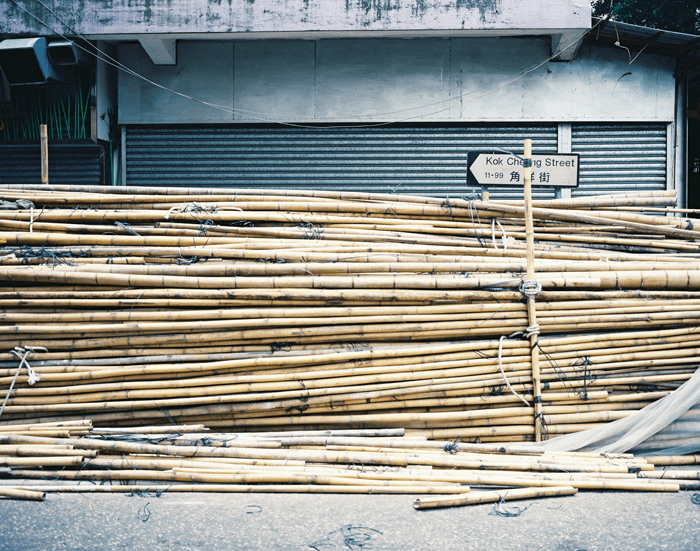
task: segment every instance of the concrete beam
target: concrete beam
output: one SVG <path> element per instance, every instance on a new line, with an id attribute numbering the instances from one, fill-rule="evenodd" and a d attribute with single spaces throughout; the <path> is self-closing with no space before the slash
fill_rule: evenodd
<path id="1" fill-rule="evenodd" d="M 439 2 L 408 0 L 230 0 L 225 2 L 204 0 L 81 0 L 78 10 L 73 0 L 46 0 L 48 8 L 61 18 L 49 18 L 51 26 L 59 32 L 74 34 L 72 29 L 89 38 L 114 40 L 117 35 L 163 35 L 186 32 L 204 36 L 211 33 L 228 34 L 235 38 L 244 38 L 255 33 L 309 33 L 324 32 L 341 36 L 350 33 L 372 34 L 381 32 L 432 33 L 437 36 L 447 32 L 492 32 L 502 35 L 531 34 L 536 28 L 543 34 L 557 33 L 562 29 L 590 29 L 591 4 L 589 0 L 540 0 L 533 2 L 518 0 L 443 0 Z M 48 32 L 31 14 L 46 20 L 45 12 L 28 0 L 0 1 L 0 19 L 3 23 L 3 33 L 44 35 Z M 63 25 L 60 20 L 70 21 L 70 27 Z"/>
<path id="2" fill-rule="evenodd" d="M 557 57 L 553 61 L 574 61 L 583 40 L 583 34 L 580 29 L 570 29 L 558 34 L 552 34 L 551 51 L 552 55 Z"/>
<path id="3" fill-rule="evenodd" d="M 177 65 L 176 50 L 176 39 L 168 39 L 145 37 L 139 37 L 139 42 L 151 60 L 156 65 Z"/>

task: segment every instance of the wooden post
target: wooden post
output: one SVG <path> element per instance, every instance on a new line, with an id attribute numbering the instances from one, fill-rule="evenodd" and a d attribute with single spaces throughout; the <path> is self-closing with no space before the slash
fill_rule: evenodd
<path id="1" fill-rule="evenodd" d="M 48 140 L 47 125 L 41 125 L 40 128 L 41 156 L 41 181 L 43 185 L 48 185 L 49 181 L 48 172 Z"/>
<path id="2" fill-rule="evenodd" d="M 534 263 L 534 233 L 532 207 L 531 172 L 532 142 L 527 138 L 524 142 L 524 166 L 523 170 L 524 180 L 524 202 L 526 237 L 526 278 L 528 282 L 534 281 L 535 276 Z M 535 438 L 537 442 L 541 441 L 542 435 L 540 419 L 542 411 L 540 375 L 539 354 L 536 344 L 538 333 L 531 333 L 530 336 L 533 395 L 535 415 Z M 537 327 L 537 322 L 535 298 L 534 294 L 528 294 L 528 322 L 530 328 Z"/>

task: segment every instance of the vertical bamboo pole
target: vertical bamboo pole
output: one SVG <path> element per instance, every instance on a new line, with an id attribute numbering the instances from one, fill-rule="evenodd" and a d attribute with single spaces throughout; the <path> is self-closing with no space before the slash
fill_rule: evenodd
<path id="1" fill-rule="evenodd" d="M 48 171 L 48 138 L 47 125 L 43 124 L 40 127 L 41 158 L 41 180 L 42 184 L 47 185 L 49 184 Z"/>
<path id="2" fill-rule="evenodd" d="M 532 144 L 530 139 L 525 139 L 524 144 L 524 161 L 523 165 L 524 185 L 524 202 L 526 233 L 526 245 L 527 281 L 533 281 L 535 277 L 534 262 L 534 233 L 532 207 L 531 176 L 531 170 Z M 535 416 L 534 420 L 535 428 L 535 439 L 538 443 L 542 439 L 540 419 L 542 413 L 539 355 L 536 345 L 538 333 L 530 333 L 531 353 L 531 362 L 534 406 Z M 537 327 L 535 296 L 528 294 L 528 314 L 529 328 Z"/>

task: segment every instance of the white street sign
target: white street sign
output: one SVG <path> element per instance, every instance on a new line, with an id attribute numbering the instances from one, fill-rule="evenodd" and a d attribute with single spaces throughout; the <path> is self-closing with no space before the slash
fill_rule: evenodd
<path id="1" fill-rule="evenodd" d="M 523 186 L 523 160 L 506 153 L 468 152 L 468 184 L 478 186 Z M 532 165 L 531 180 L 532 186 L 549 187 L 562 187 L 573 188 L 578 186 L 579 162 L 578 154 L 548 154 L 548 155 L 532 155 Z"/>

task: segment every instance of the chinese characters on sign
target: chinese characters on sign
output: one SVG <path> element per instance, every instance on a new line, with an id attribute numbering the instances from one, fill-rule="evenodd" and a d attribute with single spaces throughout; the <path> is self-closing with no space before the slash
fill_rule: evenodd
<path id="1" fill-rule="evenodd" d="M 536 185 L 537 183 L 545 185 L 549 184 L 551 177 L 551 173 L 547 171 L 537 172 L 533 171 L 531 174 L 531 182 Z M 515 183 L 521 181 L 521 171 L 512 171 L 510 174 L 510 183 Z M 486 175 L 489 176 L 488 172 Z"/>

